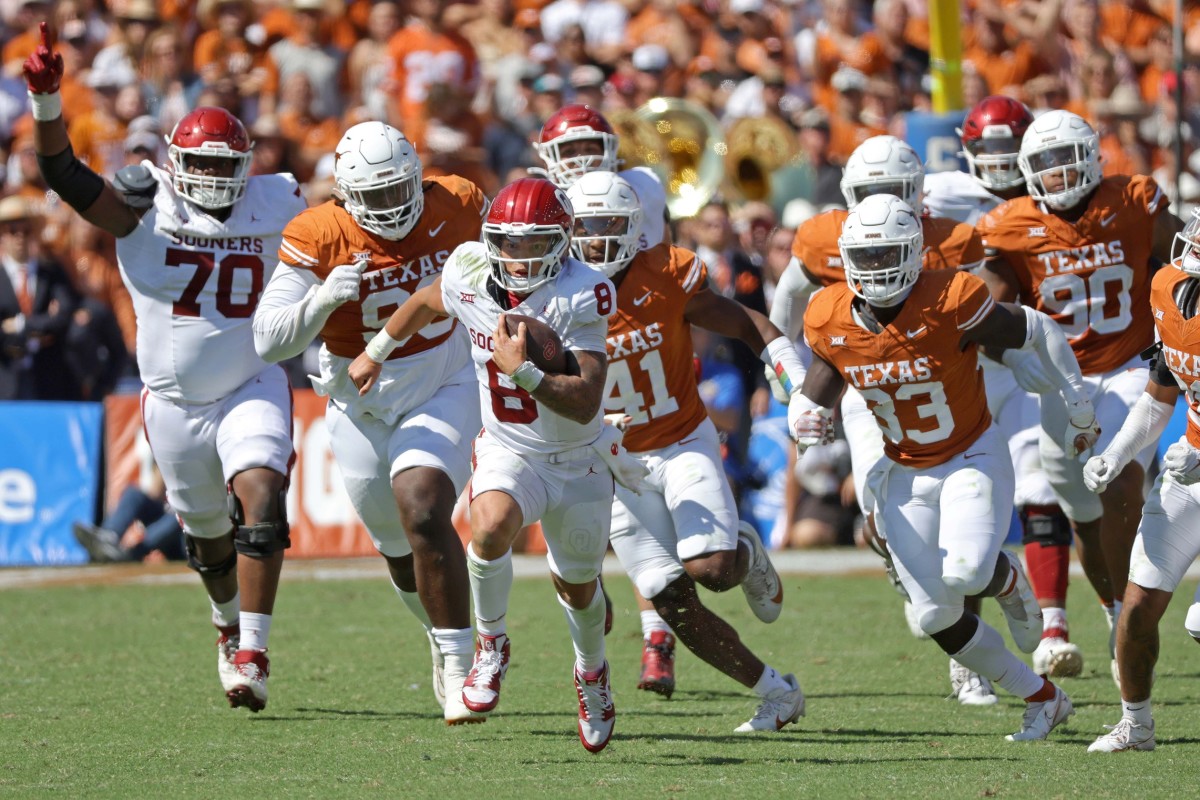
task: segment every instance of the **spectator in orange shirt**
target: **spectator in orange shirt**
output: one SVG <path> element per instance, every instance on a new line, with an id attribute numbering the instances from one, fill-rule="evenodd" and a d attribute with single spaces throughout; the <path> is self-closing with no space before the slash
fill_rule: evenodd
<path id="1" fill-rule="evenodd" d="M 832 76 L 831 85 L 835 92 L 835 112 L 830 119 L 830 160 L 842 166 L 857 146 L 870 137 L 887 133 L 885 128 L 866 124 L 862 119 L 865 93 L 869 79 L 862 72 L 844 65 Z"/>
<path id="2" fill-rule="evenodd" d="M 307 181 L 313 174 L 315 166 L 323 155 L 333 152 L 341 136 L 341 123 L 337 117 L 321 117 L 317 112 L 317 99 L 307 75 L 303 72 L 296 72 L 284 79 L 280 100 L 279 125 L 281 134 L 293 144 L 295 175 L 300 182 Z"/>
<path id="3" fill-rule="evenodd" d="M 53 4 L 44 0 L 17 0 L 17 10 L 11 26 L 12 30 L 21 31 L 4 45 L 0 52 L 0 62 L 3 66 L 3 72 L 7 77 L 20 77 L 23 62 L 36 48 L 40 42 L 39 23 L 50 20 Z"/>
<path id="4" fill-rule="evenodd" d="M 68 126 L 69 134 L 76 154 L 96 172 L 110 178 L 125 164 L 124 145 L 128 121 L 144 112 L 140 90 L 136 82 L 136 76 L 124 60 L 114 60 L 104 67 L 94 67 L 88 75 L 88 84 L 92 91 L 94 109 L 90 112 L 74 117 Z"/>
<path id="5" fill-rule="evenodd" d="M 1137 89 L 1130 85 L 1113 86 L 1107 95 L 1097 94 L 1089 104 L 1089 113 L 1084 116 L 1093 124 L 1098 135 L 1102 169 L 1105 177 L 1116 175 L 1144 175 L 1150 173 L 1150 165 L 1145 145 L 1140 140 L 1138 134 L 1138 121 L 1153 109 L 1150 105 L 1142 101 Z"/>
<path id="6" fill-rule="evenodd" d="M 868 77 L 891 67 L 877 38 L 868 39 L 860 31 L 860 20 L 856 17 L 854 0 L 823 0 L 825 29 L 816 35 L 815 50 L 813 60 L 814 100 L 832 111 L 837 105 L 832 78 L 842 65 L 848 66 Z"/>
<path id="7" fill-rule="evenodd" d="M 1038 57 L 1032 44 L 1026 40 L 1020 40 L 1011 48 L 1005 38 L 1004 21 L 976 10 L 970 32 L 974 36 L 970 46 L 964 49 L 963 60 L 972 64 L 974 69 L 986 82 L 989 94 L 1001 94 L 1021 98 L 1020 88 L 1029 80 L 1045 72 L 1045 66 Z"/>
<path id="8" fill-rule="evenodd" d="M 904 0 L 881 0 L 874 5 L 875 29 L 863 35 L 864 44 L 869 47 L 876 45 L 891 65 L 891 75 L 895 79 L 899 94 L 899 108 L 912 108 L 915 96 L 921 92 L 922 80 L 929 70 L 930 58 L 928 51 L 913 45 L 906 37 L 910 21 L 910 13 Z"/>
<path id="9" fill-rule="evenodd" d="M 399 4 L 390 0 L 372 3 L 367 20 L 367 36 L 358 41 L 348 55 L 346 71 L 350 106 L 360 108 L 355 114 L 365 119 L 389 119 L 390 66 L 388 62 L 388 43 L 401 26 L 402 20 Z"/>
<path id="10" fill-rule="evenodd" d="M 227 76 L 235 82 L 248 115 L 268 114 L 274 111 L 279 84 L 278 70 L 263 48 L 246 39 L 246 30 L 251 19 L 253 8 L 249 0 L 202 0 L 198 9 L 199 20 L 206 29 L 196 37 L 193 52 L 194 68 L 207 85 Z"/>

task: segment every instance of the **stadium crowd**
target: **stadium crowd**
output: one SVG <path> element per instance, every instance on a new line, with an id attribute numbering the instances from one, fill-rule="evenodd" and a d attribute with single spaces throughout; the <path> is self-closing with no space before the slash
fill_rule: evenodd
<path id="1" fill-rule="evenodd" d="M 673 240 L 702 254 L 718 291 L 767 312 L 798 224 L 845 201 L 838 186 L 846 158 L 865 138 L 888 132 L 904 138 L 905 111 L 930 109 L 928 4 L 914 0 L 554 0 L 481 0 L 470 2 L 363 0 L 0 0 L 0 175 L 0 254 L 15 303 L 3 305 L 0 398 L 93 400 L 136 387 L 134 306 L 116 268 L 114 238 L 81 220 L 47 188 L 39 172 L 21 64 L 38 44 L 37 23 L 47 20 L 67 67 L 62 89 L 64 115 L 77 155 L 106 178 L 127 164 L 166 162 L 165 138 L 183 115 L 198 105 L 224 106 L 245 122 L 254 141 L 252 174 L 294 173 L 310 206 L 327 199 L 333 183 L 333 148 L 345 129 L 364 120 L 384 120 L 401 129 L 418 150 L 426 176 L 461 175 L 492 196 L 506 183 L 542 165 L 531 145 L 545 121 L 567 103 L 587 103 L 615 120 L 655 96 L 681 97 L 712 112 L 731 136 L 738 120 L 753 119 L 786 133 L 787 155 L 772 175 L 770 196 L 749 202 L 728 184 L 695 218 L 672 220 Z M 1086 117 L 1099 133 L 1105 174 L 1153 175 L 1183 219 L 1200 199 L 1200 153 L 1194 145 L 1200 125 L 1200 1 L 1184 2 L 1187 66 L 1177 73 L 1172 56 L 1173 1 L 1012 0 L 996 3 L 962 2 L 963 85 L 966 108 L 990 93 L 1020 98 L 1037 114 L 1062 107 Z M 726 440 L 726 467 L 750 516 L 777 547 L 854 542 L 853 484 L 842 443 L 812 451 L 799 471 L 790 471 L 783 407 L 771 402 L 756 356 L 717 336 L 697 336 L 704 401 Z M 1183 166 L 1176 184 L 1175 89 L 1183 81 Z M 290 363 L 294 385 L 316 371 L 316 345 Z"/>

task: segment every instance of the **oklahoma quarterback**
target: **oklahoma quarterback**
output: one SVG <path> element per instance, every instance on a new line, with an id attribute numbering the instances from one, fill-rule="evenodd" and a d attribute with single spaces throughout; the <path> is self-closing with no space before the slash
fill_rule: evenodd
<path id="1" fill-rule="evenodd" d="M 885 437 L 885 454 L 868 475 L 866 504 L 892 553 L 894 565 L 922 629 L 953 659 L 1027 701 L 1022 727 L 1010 741 L 1042 739 L 1074 711 L 1066 694 L 1007 650 L 999 633 L 962 606 L 965 595 L 996 596 L 1018 648 L 1030 653 L 1041 639 L 1041 614 L 1018 560 L 1000 549 L 1011 518 L 1014 479 L 1011 461 L 988 410 L 976 354 L 980 345 L 1036 350 L 1072 412 L 1059 432 L 1070 451 L 1084 451 L 1095 440 L 1094 417 L 1077 364 L 1064 337 L 1043 313 L 998 306 L 981 279 L 965 271 L 921 269 L 922 232 L 914 211 L 896 196 L 878 195 L 863 199 L 848 217 L 839 241 L 847 280 L 815 293 L 805 314 L 805 335 L 815 356 L 805 380 L 799 430 L 803 447 L 830 436 L 832 409 L 846 386 L 854 386 L 864 397 Z"/>
<path id="2" fill-rule="evenodd" d="M 268 285 L 255 318 L 255 345 L 266 360 L 276 361 L 298 354 L 319 334 L 323 343 L 316 389 L 329 396 L 326 417 L 331 446 L 352 503 L 388 566 L 391 582 L 404 603 L 427 630 L 433 661 L 433 685 L 447 724 L 481 722 L 484 718 L 463 706 L 460 695 L 473 652 L 466 561 L 450 515 L 470 475 L 471 436 L 479 427 L 479 411 L 465 333 L 453 320 L 442 317 L 409 338 L 387 361 L 377 390 L 362 397 L 347 376 L 347 366 L 401 303 L 437 278 L 454 248 L 465 241 L 478 239 L 486 203 L 480 188 L 454 176 L 423 181 L 420 160 L 402 132 L 381 122 L 365 122 L 348 129 L 335 149 L 335 199 L 304 211 L 285 228 L 279 251 L 280 267 Z"/>

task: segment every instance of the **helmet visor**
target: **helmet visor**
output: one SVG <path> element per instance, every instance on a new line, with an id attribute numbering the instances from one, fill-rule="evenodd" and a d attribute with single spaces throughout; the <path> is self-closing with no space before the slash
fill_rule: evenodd
<path id="1" fill-rule="evenodd" d="M 871 272 L 897 269 L 901 264 L 904 246 L 900 244 L 891 244 L 872 246 L 846 246 L 845 255 L 849 265 L 862 272 Z"/>
<path id="2" fill-rule="evenodd" d="M 1076 144 L 1070 143 L 1047 148 L 1029 155 L 1028 160 L 1031 171 L 1039 173 L 1053 169 L 1069 167 L 1075 167 L 1083 158 Z"/>
<path id="3" fill-rule="evenodd" d="M 870 196 L 884 194 L 905 198 L 908 190 L 907 182 L 901 181 L 882 181 L 851 186 L 850 190 L 856 204 Z"/>

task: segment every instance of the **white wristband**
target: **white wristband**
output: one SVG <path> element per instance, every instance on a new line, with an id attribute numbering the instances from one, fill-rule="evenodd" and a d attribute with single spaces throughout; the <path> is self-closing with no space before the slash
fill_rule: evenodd
<path id="1" fill-rule="evenodd" d="M 764 350 L 760 355 L 760 359 L 772 367 L 780 383 L 787 394 L 791 395 L 800 389 L 805 375 L 805 370 L 793 343 L 787 337 L 781 336 L 769 342 Z"/>
<path id="2" fill-rule="evenodd" d="M 35 121 L 52 121 L 62 116 L 62 107 L 61 94 L 57 92 L 46 94 L 35 93 L 29 90 L 29 94 L 32 115 Z"/>
<path id="3" fill-rule="evenodd" d="M 530 393 L 534 392 L 543 380 L 545 373 L 530 361 L 527 360 L 522 362 L 510 377 L 517 386 Z"/>
<path id="4" fill-rule="evenodd" d="M 381 329 L 368 343 L 365 348 L 366 355 L 373 361 L 377 363 L 382 363 L 402 342 L 394 339 L 387 333 L 386 329 Z"/>

